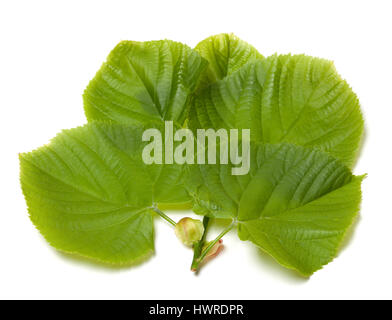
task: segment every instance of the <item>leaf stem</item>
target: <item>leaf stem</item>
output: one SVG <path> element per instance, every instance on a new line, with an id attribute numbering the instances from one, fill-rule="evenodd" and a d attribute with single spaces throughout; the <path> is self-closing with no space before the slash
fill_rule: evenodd
<path id="1" fill-rule="evenodd" d="M 176 226 L 176 222 L 169 217 L 164 213 L 156 207 L 151 207 L 151 209 L 161 217 L 171 224 L 171 225 L 175 227 Z"/>
<path id="2" fill-rule="evenodd" d="M 208 253 L 217 242 L 225 235 L 230 231 L 232 230 L 235 225 L 235 221 L 231 221 L 233 222 L 219 234 L 201 253 L 196 259 L 194 257 L 192 264 L 191 270 L 196 271 L 199 267 L 200 263 L 201 263 Z"/>
<path id="3" fill-rule="evenodd" d="M 202 251 L 202 249 L 204 245 L 207 234 L 208 225 L 209 225 L 210 218 L 206 216 L 203 217 L 203 221 L 204 231 L 201 240 L 199 240 L 195 245 L 194 243 L 193 251 L 194 249 L 194 254 L 192 262 L 191 269 L 194 270 L 194 266 L 196 263 Z"/>

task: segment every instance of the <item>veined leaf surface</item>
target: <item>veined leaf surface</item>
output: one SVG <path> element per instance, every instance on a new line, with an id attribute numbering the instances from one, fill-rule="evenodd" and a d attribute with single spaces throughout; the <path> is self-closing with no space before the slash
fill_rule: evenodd
<path id="1" fill-rule="evenodd" d="M 263 57 L 254 47 L 232 34 L 227 34 L 226 33 L 209 37 L 202 41 L 195 47 L 195 51 L 199 52 L 201 56 L 209 62 L 208 66 L 201 78 L 200 87 L 205 87 L 212 83 L 225 78 L 227 76 L 238 70 L 248 62 L 258 59 L 262 59 Z"/>
<path id="2" fill-rule="evenodd" d="M 97 122 L 69 130 L 65 130 L 53 139 L 51 143 L 32 152 L 20 155 L 21 175 L 21 183 L 32 221 L 48 241 L 57 249 L 97 259 L 106 262 L 120 264 L 129 264 L 136 263 L 150 256 L 154 249 L 153 215 L 150 207 L 158 203 L 169 204 L 189 201 L 183 186 L 184 167 L 176 165 L 146 165 L 142 159 L 142 150 L 147 142 L 142 142 L 142 132 L 150 125 L 130 127 L 117 124 L 101 123 Z"/>
<path id="3" fill-rule="evenodd" d="M 267 143 L 277 143 L 286 142 L 309 147 L 315 147 L 332 155 L 351 167 L 355 160 L 363 130 L 363 121 L 357 97 L 348 85 L 337 73 L 332 63 L 325 60 L 302 55 L 285 55 L 279 56 L 275 55 L 260 61 L 251 62 L 225 78 L 206 88 L 195 97 L 193 101 L 191 125 L 193 129 L 200 128 L 241 128 L 251 129 L 251 140 Z"/>
<path id="4" fill-rule="evenodd" d="M 217 218 L 236 218 L 239 222 L 239 235 L 242 240 L 250 240 L 271 255 L 280 263 L 286 267 L 294 269 L 305 275 L 310 275 L 334 258 L 345 234 L 359 210 L 361 196 L 360 187 L 363 177 L 353 176 L 348 168 L 339 161 L 323 152 L 289 144 L 268 145 L 262 144 L 253 144 L 251 150 L 251 165 L 249 174 L 241 176 L 231 176 L 231 165 L 201 165 L 192 167 L 188 187 L 195 200 L 195 212 Z"/>
<path id="5" fill-rule="evenodd" d="M 172 120 L 177 124 L 181 126 L 185 120 L 187 114 L 190 95 L 196 88 L 201 72 L 205 69 L 207 62 L 196 52 L 184 44 L 167 40 L 140 42 L 132 41 L 123 41 L 115 47 L 108 57 L 106 61 L 86 89 L 84 95 L 84 102 L 85 112 L 88 120 L 111 120 L 122 123 L 133 123 L 137 121 L 166 120 Z"/>

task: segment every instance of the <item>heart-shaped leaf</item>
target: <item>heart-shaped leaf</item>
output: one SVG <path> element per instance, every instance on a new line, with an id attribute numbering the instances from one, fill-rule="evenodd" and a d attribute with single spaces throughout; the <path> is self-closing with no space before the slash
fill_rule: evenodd
<path id="1" fill-rule="evenodd" d="M 227 76 L 238 70 L 247 63 L 259 59 L 263 59 L 263 56 L 252 46 L 237 37 L 233 34 L 227 34 L 225 33 L 209 37 L 202 41 L 195 47 L 195 51 L 199 52 L 200 55 L 209 62 L 208 66 L 201 78 L 199 88 L 205 87 L 219 80 L 223 79 Z"/>
<path id="2" fill-rule="evenodd" d="M 107 60 L 90 83 L 84 93 L 84 100 L 85 112 L 88 120 L 111 120 L 122 123 L 133 123 L 137 121 L 172 120 L 180 126 L 184 123 L 188 110 L 188 104 L 191 94 L 196 88 L 201 73 L 208 63 L 196 52 L 184 44 L 168 40 L 144 42 L 124 41 L 117 45 L 109 55 Z"/>
<path id="3" fill-rule="evenodd" d="M 193 102 L 191 125 L 193 129 L 200 128 L 239 128 L 251 129 L 251 140 L 267 143 L 277 143 L 286 142 L 320 149 L 329 153 L 351 167 L 355 160 L 363 130 L 363 121 L 359 106 L 358 99 L 346 82 L 338 75 L 332 63 L 328 61 L 303 55 L 292 56 L 288 55 L 279 56 L 275 55 L 263 60 L 250 62 L 235 72 L 198 93 Z"/>
<path id="4" fill-rule="evenodd" d="M 345 233 L 358 212 L 361 196 L 360 187 L 363 177 L 353 176 L 348 168 L 339 161 L 323 152 L 289 144 L 268 145 L 262 144 L 251 144 L 250 172 L 246 175 L 236 177 L 231 174 L 232 164 L 199 165 L 192 167 L 188 184 L 189 190 L 195 201 L 195 212 L 217 218 L 231 218 L 238 219 L 239 227 L 239 235 L 242 240 L 250 240 L 271 255 L 284 266 L 297 270 L 305 275 L 310 275 L 334 258 Z"/>
<path id="5" fill-rule="evenodd" d="M 32 152 L 20 155 L 21 173 L 21 183 L 32 221 L 48 241 L 58 249 L 97 259 L 106 262 L 120 264 L 136 263 L 150 256 L 154 249 L 153 217 L 151 207 L 159 203 L 181 203 L 189 200 L 183 186 L 184 167 L 176 164 L 169 165 L 145 164 L 142 158 L 142 151 L 147 142 L 142 142 L 142 134 L 149 125 L 128 127 L 119 124 L 99 123 L 91 123 L 82 127 L 64 131 L 54 138 L 51 143 Z"/>

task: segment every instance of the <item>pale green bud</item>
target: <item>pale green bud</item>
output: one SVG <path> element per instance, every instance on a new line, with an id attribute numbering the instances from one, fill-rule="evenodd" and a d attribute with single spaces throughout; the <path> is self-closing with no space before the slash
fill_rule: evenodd
<path id="1" fill-rule="evenodd" d="M 196 220 L 188 217 L 184 217 L 186 218 L 182 218 L 176 225 L 175 228 L 175 232 L 176 236 L 180 239 L 181 242 L 187 246 L 191 246 L 196 242 L 200 240 L 201 240 L 204 230 L 204 226 L 200 220 Z"/>

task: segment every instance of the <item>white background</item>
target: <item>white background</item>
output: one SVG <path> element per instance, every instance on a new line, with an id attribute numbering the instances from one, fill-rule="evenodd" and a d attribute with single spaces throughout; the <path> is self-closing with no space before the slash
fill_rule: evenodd
<path id="1" fill-rule="evenodd" d="M 231 0 L 163 1 L 79 1 L 9 1 L 0 3 L 0 106 L 1 110 L 0 223 L 0 298 L 44 298 L 175 299 L 182 298 L 229 299 L 392 298 L 392 237 L 391 184 L 392 78 L 391 19 L 392 1 L 343 1 L 261 1 Z M 309 279 L 304 279 L 280 266 L 249 243 L 239 241 L 234 231 L 225 238 L 226 250 L 197 276 L 188 271 L 192 253 L 180 245 L 169 226 L 159 220 L 156 224 L 156 255 L 146 263 L 134 268 L 112 269 L 58 253 L 47 244 L 30 222 L 19 184 L 18 152 L 26 152 L 46 143 L 61 129 L 74 127 L 85 123 L 82 104 L 82 92 L 110 51 L 121 40 L 155 40 L 167 38 L 183 42 L 191 46 L 208 36 L 224 32 L 232 32 L 253 45 L 265 56 L 275 53 L 303 53 L 334 60 L 338 71 L 347 80 L 359 97 L 366 122 L 366 137 L 361 156 L 355 169 L 356 174 L 369 173 L 363 184 L 363 199 L 360 219 L 337 259 Z"/>

